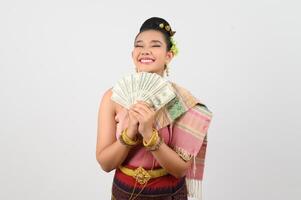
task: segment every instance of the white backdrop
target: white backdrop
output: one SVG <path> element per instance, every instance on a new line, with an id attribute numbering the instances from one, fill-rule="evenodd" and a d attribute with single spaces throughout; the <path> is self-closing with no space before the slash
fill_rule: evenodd
<path id="1" fill-rule="evenodd" d="M 2 1 L 0 3 L 0 149 L 1 162 L 0 169 L 0 200 L 45 200 L 62 199 L 83 200 L 110 199 L 110 194 L 113 172 L 108 174 L 102 171 L 95 158 L 97 115 L 100 100 L 104 92 L 126 73 L 134 71 L 131 55 L 134 38 L 144 20 L 155 15 L 165 18 L 176 32 L 175 36 L 180 52 L 171 64 L 170 79 L 185 87 L 202 100 L 214 114 L 209 130 L 206 163 L 203 186 L 203 200 L 284 200 L 296 200 L 301 198 L 300 122 L 301 116 L 300 74 L 301 30 L 300 2 L 285 0 L 259 0 L 245 1 L 231 0 L 227 1 L 219 0 L 182 2 L 178 1 L 96 1 L 60 0 L 46 1 L 22 0 Z"/>

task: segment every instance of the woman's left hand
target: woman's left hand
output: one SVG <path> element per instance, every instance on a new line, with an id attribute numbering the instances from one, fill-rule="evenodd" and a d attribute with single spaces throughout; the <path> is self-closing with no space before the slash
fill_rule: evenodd
<path id="1" fill-rule="evenodd" d="M 136 118 L 138 119 L 139 123 L 138 130 L 141 135 L 147 140 L 151 137 L 152 133 L 152 131 L 156 113 L 154 109 L 146 103 L 142 101 L 138 101 L 137 103 L 132 106 L 132 108 L 131 108 Z"/>

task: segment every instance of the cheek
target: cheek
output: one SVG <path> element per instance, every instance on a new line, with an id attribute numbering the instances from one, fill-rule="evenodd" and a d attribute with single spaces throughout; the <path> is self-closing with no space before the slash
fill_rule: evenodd
<path id="1" fill-rule="evenodd" d="M 132 54 L 133 59 L 137 59 L 139 53 L 135 50 L 134 50 Z"/>
<path id="2" fill-rule="evenodd" d="M 165 61 L 166 53 L 165 51 L 158 51 L 153 53 L 157 55 L 156 56 L 157 59 L 163 61 L 161 60 Z"/>

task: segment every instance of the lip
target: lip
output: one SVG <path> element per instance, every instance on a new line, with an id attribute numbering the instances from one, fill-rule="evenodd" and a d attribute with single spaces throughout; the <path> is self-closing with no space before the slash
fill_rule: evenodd
<path id="1" fill-rule="evenodd" d="M 143 64 L 150 64 L 155 62 L 155 59 L 148 57 L 145 57 L 138 59 L 139 62 Z"/>

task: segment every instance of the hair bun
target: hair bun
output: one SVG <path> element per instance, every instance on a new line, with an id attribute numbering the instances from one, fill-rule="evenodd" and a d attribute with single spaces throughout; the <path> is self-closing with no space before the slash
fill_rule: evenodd
<path id="1" fill-rule="evenodd" d="M 147 19 L 142 25 L 139 32 L 141 32 L 147 30 L 159 30 L 168 34 L 169 37 L 172 37 L 176 32 L 172 30 L 170 25 L 169 24 L 165 19 L 157 17 L 152 17 L 148 19 Z"/>

